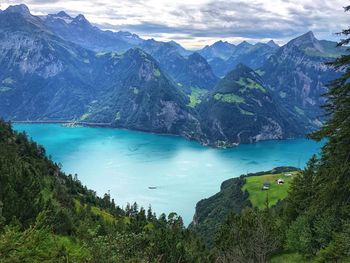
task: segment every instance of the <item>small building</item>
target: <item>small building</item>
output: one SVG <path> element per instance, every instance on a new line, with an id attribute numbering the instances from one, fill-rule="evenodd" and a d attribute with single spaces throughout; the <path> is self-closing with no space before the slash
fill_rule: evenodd
<path id="1" fill-rule="evenodd" d="M 270 187 L 270 183 L 268 182 L 264 182 L 262 188 L 262 190 L 269 190 Z"/>
<path id="2" fill-rule="evenodd" d="M 277 180 L 277 184 L 279 185 L 284 184 L 284 180 L 280 178 L 278 179 Z"/>
<path id="3" fill-rule="evenodd" d="M 285 173 L 284 176 L 286 177 L 290 177 L 294 175 L 291 173 Z"/>

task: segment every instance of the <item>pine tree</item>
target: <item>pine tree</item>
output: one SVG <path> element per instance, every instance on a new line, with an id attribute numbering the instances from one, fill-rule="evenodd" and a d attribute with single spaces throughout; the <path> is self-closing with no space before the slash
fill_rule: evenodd
<path id="1" fill-rule="evenodd" d="M 318 172 L 318 186 L 319 186 L 317 199 L 320 206 L 327 208 L 331 206 L 335 207 L 338 211 L 344 215 L 344 211 L 339 211 L 350 205 L 349 195 L 350 197 L 350 116 L 350 48 L 348 47 L 347 54 L 343 55 L 330 64 L 336 69 L 343 72 L 342 76 L 335 80 L 329 85 L 329 90 L 325 95 L 327 103 L 324 106 L 328 119 L 321 129 L 310 136 L 317 140 L 327 139 L 327 142 L 322 150 L 320 166 Z M 338 46 L 347 46 L 350 42 L 350 28 L 338 33 L 346 37 L 339 42 Z M 344 11 L 350 11 L 350 6 L 346 6 Z"/>

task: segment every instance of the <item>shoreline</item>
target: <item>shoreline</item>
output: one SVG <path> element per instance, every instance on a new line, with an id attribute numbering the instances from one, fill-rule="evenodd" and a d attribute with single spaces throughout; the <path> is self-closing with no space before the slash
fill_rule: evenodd
<path id="1" fill-rule="evenodd" d="M 177 134 L 165 133 L 160 133 L 149 131 L 142 130 L 138 129 L 131 129 L 120 127 L 116 127 L 111 125 L 111 123 L 98 123 L 79 121 L 52 120 L 39 120 L 33 121 L 27 120 L 23 121 L 11 120 L 6 120 L 12 124 L 63 124 L 61 125 L 67 124 L 71 124 L 72 126 L 68 125 L 64 127 L 73 128 L 76 126 L 79 126 L 95 128 L 104 128 L 115 129 L 140 132 L 144 133 L 164 136 L 179 137 L 189 141 L 195 142 L 204 147 L 221 150 L 229 149 L 237 147 L 240 145 L 248 145 L 255 144 L 272 141 L 286 141 L 296 139 L 305 139 L 310 140 L 307 136 L 296 137 L 292 138 L 276 139 L 271 139 L 259 141 L 251 143 L 238 143 L 230 144 L 223 146 L 214 145 L 210 144 L 191 138 Z"/>
<path id="2" fill-rule="evenodd" d="M 46 121 L 45 120 L 31 121 L 27 120 L 25 121 L 9 120 L 10 123 L 27 124 L 69 124 L 85 126 L 94 127 L 108 127 L 113 128 L 110 123 L 97 123 L 78 121 L 59 121 L 61 120 L 53 121 L 54 120 Z"/>

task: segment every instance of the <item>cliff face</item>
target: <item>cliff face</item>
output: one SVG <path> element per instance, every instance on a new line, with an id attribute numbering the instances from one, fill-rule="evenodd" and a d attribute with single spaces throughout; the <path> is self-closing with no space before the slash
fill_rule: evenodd
<path id="1" fill-rule="evenodd" d="M 268 87 L 283 104 L 288 111 L 293 115 L 302 117 L 304 121 L 303 127 L 314 127 L 320 124 L 320 117 L 323 113 L 320 106 L 325 102 L 322 96 L 327 90 L 326 85 L 341 74 L 325 64 L 343 53 L 345 49 L 337 48 L 335 42 L 317 40 L 311 31 L 299 37 L 292 40 L 282 47 L 266 61 L 261 70 L 262 76 L 268 85 Z"/>

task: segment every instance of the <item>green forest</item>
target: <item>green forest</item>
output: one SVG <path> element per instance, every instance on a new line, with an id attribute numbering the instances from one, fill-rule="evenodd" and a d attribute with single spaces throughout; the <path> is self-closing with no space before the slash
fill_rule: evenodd
<path id="1" fill-rule="evenodd" d="M 144 208 L 132 203 L 123 210 L 107 193 L 101 198 L 92 190 L 86 188 L 79 180 L 77 175 L 67 175 L 61 171 L 61 167 L 47 156 L 44 148 L 28 138 L 26 134 L 15 132 L 11 127 L 11 123 L 0 121 L 0 262 L 8 263 L 25 262 L 158 262 L 238 262 L 242 263 L 257 262 L 350 262 L 350 78 L 350 54 L 338 58 L 330 64 L 342 73 L 341 77 L 330 83 L 324 107 L 328 118 L 320 129 L 309 136 L 313 139 L 326 141 L 320 155 L 311 157 L 305 169 L 297 173 L 291 181 L 287 197 L 273 205 L 269 205 L 270 199 L 266 198 L 264 205 L 259 208 L 253 206 L 246 192 L 241 189 L 244 183 L 239 184 L 240 198 L 244 198 L 244 207 L 231 211 L 215 233 L 210 232 L 211 241 L 194 227 L 185 228 L 181 216 L 175 213 L 155 215 L 150 207 Z M 350 43 L 350 29 L 345 29 L 341 33 L 344 38 L 338 45 L 347 47 Z M 350 5 L 345 10 L 350 11 Z"/>

